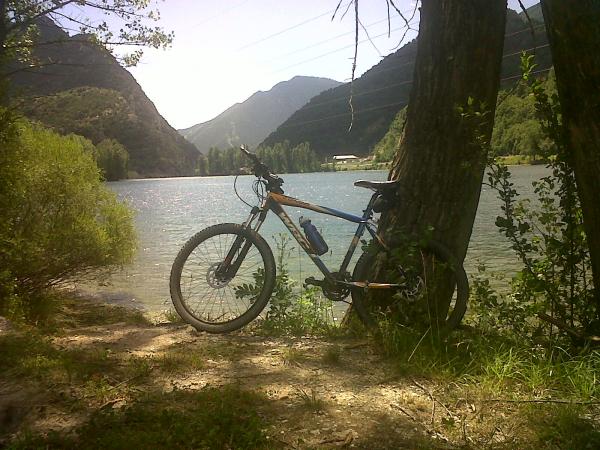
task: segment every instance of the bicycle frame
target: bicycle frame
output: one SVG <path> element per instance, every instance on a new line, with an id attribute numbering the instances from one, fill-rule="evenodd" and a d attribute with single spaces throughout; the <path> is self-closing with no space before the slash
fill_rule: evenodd
<path id="1" fill-rule="evenodd" d="M 297 207 L 340 218 L 358 224 L 357 228 L 344 258 L 338 271 L 340 273 L 346 272 L 360 240 L 366 230 L 376 239 L 385 246 L 376 233 L 374 224 L 372 220 L 373 206 L 375 201 L 380 194 L 376 193 L 373 194 L 361 217 L 331 208 L 312 204 L 281 194 L 269 192 L 263 203 L 260 207 L 254 207 L 243 226 L 258 231 L 266 218 L 269 211 L 273 211 L 279 218 L 305 252 L 325 277 L 333 281 L 361 287 L 380 288 L 390 288 L 400 286 L 395 284 L 373 283 L 354 281 L 347 283 L 332 279 L 332 273 L 312 248 L 311 244 L 284 210 L 283 206 Z M 252 225 L 256 219 L 256 224 Z"/>

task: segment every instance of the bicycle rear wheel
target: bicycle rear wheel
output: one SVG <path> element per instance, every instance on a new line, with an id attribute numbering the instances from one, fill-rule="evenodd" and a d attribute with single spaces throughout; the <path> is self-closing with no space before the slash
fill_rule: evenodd
<path id="1" fill-rule="evenodd" d="M 449 308 L 445 318 L 438 322 L 445 331 L 450 331 L 459 326 L 466 311 L 469 295 L 469 286 L 467 276 L 462 265 L 446 247 L 439 243 L 432 241 L 423 248 L 419 249 L 419 256 L 422 261 L 427 256 L 435 258 L 432 266 L 446 267 L 450 269 L 452 273 L 453 294 Z M 390 279 L 369 280 L 369 274 L 376 261 L 377 252 L 372 250 L 363 253 L 357 262 L 353 275 L 353 280 L 395 284 L 400 282 L 407 283 L 407 287 L 395 289 L 393 293 L 385 289 L 385 294 L 393 295 L 397 293 L 403 294 L 407 291 L 414 301 L 428 301 L 419 297 L 425 296 L 428 289 L 424 266 L 418 267 L 413 275 L 413 280 L 406 280 L 406 274 L 398 274 L 388 275 Z M 377 328 L 378 319 L 385 313 L 389 312 L 389 301 L 387 311 L 382 310 L 369 295 L 374 292 L 383 293 L 382 289 L 367 289 L 354 287 L 351 292 L 353 308 L 363 323 L 369 328 Z"/>
<path id="2" fill-rule="evenodd" d="M 223 333 L 237 330 L 256 318 L 265 307 L 272 293 L 275 283 L 275 261 L 270 247 L 260 235 L 237 224 L 220 224 L 208 228 L 194 235 L 182 248 L 176 258 L 172 267 L 170 279 L 170 293 L 175 309 L 182 319 L 199 330 L 214 333 Z M 229 255 L 233 261 L 227 261 L 229 265 L 239 263 L 239 268 L 226 276 L 221 272 L 224 262 Z"/>

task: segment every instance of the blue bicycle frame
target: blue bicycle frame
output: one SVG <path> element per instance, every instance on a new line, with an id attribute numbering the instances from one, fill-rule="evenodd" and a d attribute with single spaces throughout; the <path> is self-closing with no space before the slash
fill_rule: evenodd
<path id="1" fill-rule="evenodd" d="M 243 226 L 258 231 L 266 218 L 268 212 L 273 211 L 283 223 L 301 247 L 327 279 L 332 279 L 332 273 L 316 253 L 307 239 L 284 210 L 283 206 L 297 207 L 336 217 L 359 224 L 340 267 L 339 273 L 345 273 L 349 265 L 360 240 L 366 229 L 372 237 L 382 243 L 375 231 L 376 226 L 373 220 L 373 205 L 379 194 L 373 194 L 362 216 L 358 216 L 334 209 L 308 203 L 279 193 L 269 192 L 260 207 L 254 207 Z M 388 288 L 394 285 L 374 283 L 352 282 L 347 284 L 363 286 Z"/>

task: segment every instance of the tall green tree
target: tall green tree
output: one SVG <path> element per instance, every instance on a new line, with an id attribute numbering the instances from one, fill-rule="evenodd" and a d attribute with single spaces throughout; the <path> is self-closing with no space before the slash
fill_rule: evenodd
<path id="1" fill-rule="evenodd" d="M 466 253 L 477 208 L 489 147 L 499 83 L 506 13 L 506 0 L 475 0 L 468 2 L 453 0 L 422 0 L 417 51 L 413 84 L 407 112 L 405 129 L 388 178 L 401 181 L 404 193 L 388 212 L 383 213 L 378 231 L 391 242 L 401 233 L 405 235 L 421 235 L 427 229 L 432 229 L 433 238 L 443 243 L 462 261 Z M 451 300 L 449 282 L 445 282 L 430 302 L 428 313 L 435 319 L 445 319 Z"/>
<path id="2" fill-rule="evenodd" d="M 589 245 L 595 291 L 595 302 L 600 308 L 600 203 L 597 198 L 600 191 L 600 6 L 599 0 L 581 0 L 575 1 L 553 0 L 542 0 L 541 4 L 552 53 L 556 76 L 557 88 L 561 106 L 565 137 L 575 175 L 583 213 L 584 225 Z"/>

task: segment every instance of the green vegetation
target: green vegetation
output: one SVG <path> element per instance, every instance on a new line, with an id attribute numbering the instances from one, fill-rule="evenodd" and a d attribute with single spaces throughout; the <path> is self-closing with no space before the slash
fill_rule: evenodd
<path id="1" fill-rule="evenodd" d="M 320 288 L 313 287 L 297 290 L 297 282 L 290 277 L 286 262 L 290 258 L 291 252 L 289 245 L 291 240 L 289 236 L 281 234 L 277 238 L 277 251 L 276 260 L 277 270 L 275 287 L 269 302 L 265 317 L 260 324 L 261 330 L 269 335 L 334 335 L 339 329 L 333 319 L 332 302 L 321 295 Z M 262 286 L 263 271 L 254 272 L 255 284 L 242 285 L 236 292 L 236 296 L 243 297 L 257 296 L 258 286 Z"/>
<path id="2" fill-rule="evenodd" d="M 96 150 L 94 154 L 97 164 L 102 171 L 105 179 L 108 181 L 113 181 L 127 178 L 128 174 L 128 164 L 129 156 L 127 150 L 117 141 L 113 139 L 104 139 L 98 143 L 95 147 Z"/>
<path id="3" fill-rule="evenodd" d="M 257 413 L 257 408 L 266 403 L 263 396 L 232 386 L 213 387 L 194 392 L 175 390 L 167 394 L 151 380 L 197 371 L 202 368 L 205 361 L 222 353 L 222 349 L 210 345 L 197 350 L 189 348 L 165 352 L 155 356 L 135 356 L 112 346 L 108 348 L 100 346 L 67 347 L 56 345 L 54 339 L 69 331 L 76 331 L 86 326 L 110 325 L 150 327 L 148 322 L 140 322 L 138 313 L 122 308 L 85 302 L 75 299 L 61 298 L 56 313 L 51 320 L 53 326 L 45 332 L 27 325 L 13 333 L 0 333 L 0 375 L 2 379 L 37 387 L 49 404 L 61 408 L 71 416 L 86 417 L 81 423 L 66 432 L 39 433 L 25 429 L 10 443 L 6 441 L 8 429 L 0 430 L 0 443 L 14 449 L 43 448 L 127 448 L 140 446 L 158 448 L 270 448 L 264 430 L 267 424 Z M 128 408 L 110 409 L 113 404 L 124 401 L 128 402 Z M 225 355 L 231 354 L 231 349 L 224 346 Z M 12 418 L 2 425 L 11 425 Z"/>
<path id="4" fill-rule="evenodd" d="M 0 209 L 3 213 L 3 220 L 0 226 L 0 313 L 14 317 L 21 315 L 32 317 L 47 299 L 47 289 L 63 282 L 95 274 L 98 269 L 128 263 L 134 254 L 136 243 L 131 211 L 103 186 L 99 172 L 89 148 L 90 143 L 77 136 L 63 137 L 47 129 L 10 117 L 6 110 L 0 110 L 0 114 L 5 118 L 1 126 L 0 137 L 3 150 L 0 156 L 0 177 L 3 181 L 0 191 Z"/>
<path id="5" fill-rule="evenodd" d="M 388 131 L 384 136 L 375 146 L 373 152 L 373 158 L 376 163 L 392 161 L 399 144 L 405 124 L 406 118 L 407 107 L 403 107 L 393 120 Z"/>
<path id="6" fill-rule="evenodd" d="M 244 391 L 232 386 L 221 388 L 214 388 L 192 393 L 175 391 L 169 394 L 152 394 L 142 398 L 131 407 L 119 412 L 101 410 L 94 413 L 89 422 L 67 434 L 53 432 L 46 436 L 26 434 L 11 445 L 11 449 L 50 448 L 74 448 L 82 445 L 86 448 L 93 449 L 150 448 L 162 449 L 217 448 L 271 448 L 264 432 L 265 421 L 257 415 L 255 404 L 263 399 L 259 395 Z M 155 408 L 158 403 L 161 407 Z"/>
<path id="7" fill-rule="evenodd" d="M 268 166 L 273 173 L 300 173 L 322 171 L 321 164 L 316 155 L 305 142 L 292 148 L 287 141 L 281 144 L 277 144 L 272 147 L 260 147 L 256 150 L 256 154 L 262 162 Z M 252 163 L 240 152 L 239 148 L 231 148 L 223 150 L 213 147 L 209 151 L 206 157 L 201 157 L 197 169 L 197 175 L 228 175 L 240 173 L 240 167 L 247 167 Z"/>
<path id="8" fill-rule="evenodd" d="M 491 144 L 491 154 L 506 164 L 533 164 L 546 161 L 545 156 L 555 151 L 553 142 L 544 133 L 541 125 L 536 114 L 535 100 L 527 86 L 521 83 L 510 89 L 499 93 Z M 383 138 L 375 145 L 373 153 L 375 162 L 388 162 L 392 160 L 402 134 L 406 117 L 406 108 L 403 108 L 396 116 Z M 550 95 L 556 93 L 555 79 L 552 72 L 547 80 L 539 86 Z"/>
<path id="9" fill-rule="evenodd" d="M 482 325 L 492 326 L 496 329 L 506 329 L 511 333 L 544 344 L 547 348 L 558 345 L 564 348 L 576 348 L 586 345 L 590 335 L 600 334 L 599 313 L 593 300 L 593 285 L 591 281 L 591 264 L 574 174 L 567 149 L 565 136 L 560 120 L 560 105 L 555 91 L 548 91 L 543 83 L 529 75 L 533 68 L 532 57 L 524 57 L 524 80 L 528 82 L 544 138 L 551 142 L 543 155 L 549 162 L 551 174 L 533 183 L 539 206 L 532 206 L 530 202 L 517 200 L 518 193 L 511 181 L 508 167 L 494 164 L 489 171 L 489 185 L 497 191 L 502 203 L 502 215 L 495 220 L 498 228 L 508 239 L 523 265 L 512 284 L 512 293 L 505 295 L 496 293 L 480 279 L 476 285 L 479 293 L 478 314 Z"/>
<path id="10" fill-rule="evenodd" d="M 179 144 L 168 137 L 173 130 L 166 130 L 166 125 L 158 123 L 156 118 L 147 118 L 148 111 L 140 111 L 141 106 L 117 90 L 92 87 L 81 87 L 48 95 L 20 99 L 17 103 L 18 108 L 30 119 L 44 124 L 61 134 L 73 133 L 89 139 L 96 147 L 95 153 L 98 164 L 102 169 L 108 181 L 141 175 L 158 175 L 162 172 L 174 174 L 178 173 L 174 167 L 186 166 Z M 198 158 L 198 153 L 194 151 L 194 158 Z M 190 175 L 192 170 L 186 169 Z"/>

